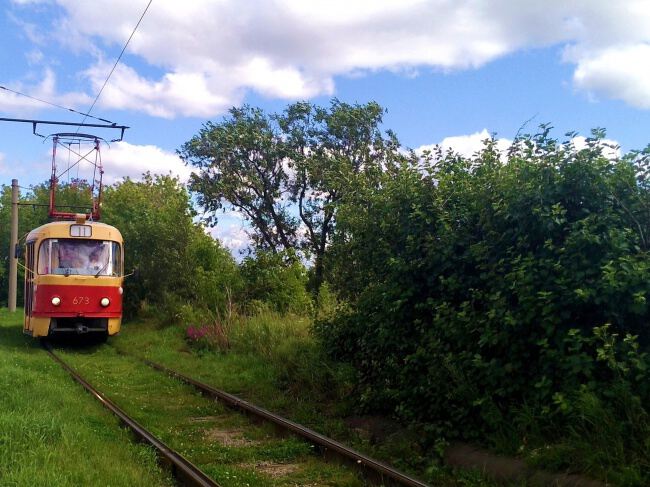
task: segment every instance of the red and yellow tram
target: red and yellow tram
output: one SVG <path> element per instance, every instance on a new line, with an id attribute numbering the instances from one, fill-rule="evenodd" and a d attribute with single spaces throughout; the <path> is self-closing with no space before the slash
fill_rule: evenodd
<path id="1" fill-rule="evenodd" d="M 25 306 L 24 333 L 36 338 L 65 333 L 92 333 L 101 338 L 118 333 L 121 327 L 123 282 L 123 241 L 120 232 L 114 227 L 94 221 L 86 221 L 85 215 L 77 215 L 78 219 L 70 221 L 56 221 L 41 226 L 31 231 L 26 238 L 25 265 Z"/>

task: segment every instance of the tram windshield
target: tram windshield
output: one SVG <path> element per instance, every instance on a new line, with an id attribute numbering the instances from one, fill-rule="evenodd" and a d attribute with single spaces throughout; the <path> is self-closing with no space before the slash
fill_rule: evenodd
<path id="1" fill-rule="evenodd" d="M 41 242 L 38 258 L 38 274 L 78 275 L 115 276 L 120 276 L 122 269 L 121 248 L 118 242 L 81 239 L 47 239 Z"/>

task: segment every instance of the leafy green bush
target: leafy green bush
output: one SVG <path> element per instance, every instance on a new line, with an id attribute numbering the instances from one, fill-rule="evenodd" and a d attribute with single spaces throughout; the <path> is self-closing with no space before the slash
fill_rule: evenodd
<path id="1" fill-rule="evenodd" d="M 174 177 L 145 174 L 142 181 L 125 180 L 105 189 L 104 220 L 121 230 L 125 243 L 125 266 L 128 273 L 134 268 L 138 269 L 138 275 L 126 278 L 124 307 L 126 315 L 133 315 L 142 309 L 143 303 L 158 305 L 165 321 L 175 323 L 186 305 L 192 306 L 203 312 L 223 310 L 234 293 L 238 293 L 241 287 L 238 269 L 230 253 L 203 231 L 203 227 L 193 222 L 194 215 L 186 189 Z"/>
<path id="2" fill-rule="evenodd" d="M 311 311 L 312 305 L 311 297 L 306 289 L 308 278 L 306 268 L 291 252 L 277 253 L 260 251 L 254 256 L 245 258 L 240 267 L 242 279 L 244 283 L 243 298 L 250 310 L 255 313 L 267 309 L 281 313 L 307 314 Z"/>
<path id="3" fill-rule="evenodd" d="M 316 327 L 329 354 L 351 361 L 360 371 L 366 407 L 397 413 L 403 419 L 428 423 L 433 436 L 439 432 L 468 438 L 504 429 L 521 406 L 527 404 L 543 420 L 567 425 L 576 406 L 578 390 L 594 396 L 607 408 L 621 408 L 611 393 L 622 388 L 642 404 L 650 399 L 647 381 L 649 330 L 650 267 L 648 257 L 650 222 L 650 188 L 645 181 L 648 151 L 613 160 L 603 157 L 602 131 L 595 131 L 586 148 L 578 151 L 570 141 L 561 144 L 550 137 L 547 126 L 540 134 L 520 138 L 503 159 L 491 139 L 473 159 L 438 151 L 388 170 L 378 184 L 359 179 L 357 195 L 340 206 L 332 254 L 332 280 L 338 293 L 349 301 L 333 318 L 321 320 Z M 639 432 L 643 427 L 623 418 L 626 426 Z"/>

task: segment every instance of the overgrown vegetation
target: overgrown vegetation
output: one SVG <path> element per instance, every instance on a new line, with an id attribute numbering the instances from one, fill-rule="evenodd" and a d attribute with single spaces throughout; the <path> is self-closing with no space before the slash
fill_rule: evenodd
<path id="1" fill-rule="evenodd" d="M 465 438 L 528 457 L 534 464 L 586 472 L 624 486 L 650 483 L 650 423 L 645 405 L 650 399 L 648 372 L 650 268 L 650 149 L 613 158 L 600 130 L 595 130 L 583 149 L 575 146 L 573 133 L 563 143 L 553 138 L 549 126 L 541 126 L 540 133 L 518 137 L 507 153 L 501 153 L 492 139 L 472 158 L 437 150 L 418 155 L 402 148 L 393 132 L 381 133 L 382 109 L 377 104 L 349 105 L 335 100 L 327 109 L 297 102 L 278 115 L 247 107 L 235 109 L 219 123 L 209 123 L 179 151 L 198 170 L 189 185 L 207 214 L 206 224 L 216 223 L 216 211 L 232 206 L 243 212 L 251 223 L 252 249 L 240 264 L 198 224 L 189 191 L 172 177 L 146 175 L 142 181 L 119 182 L 106 190 L 105 220 L 121 229 L 126 241 L 127 270 L 137 266 L 140 274 L 127 280 L 125 309 L 131 314 L 163 311 L 165 322 L 179 327 L 196 352 L 253 353 L 286 365 L 286 389 L 294 392 L 341 385 L 365 412 L 389 414 L 425 432 L 426 445 L 434 450 L 450 438 Z M 324 363 L 347 374 L 303 376 L 299 362 Z M 21 233 L 46 220 L 38 207 L 21 215 Z M 61 186 L 61 200 L 73 200 L 88 188 L 80 181 Z M 315 321 L 316 336 L 280 326 L 284 314 L 308 327 Z M 2 188 L 0 223 L 8 221 L 9 187 Z M 44 184 L 24 198 L 45 202 Z M 8 243 L 8 225 L 0 225 L 0 244 Z M 332 361 L 348 363 L 339 370 Z"/>
<path id="2" fill-rule="evenodd" d="M 584 150 L 577 150 L 570 141 L 560 144 L 544 129 L 540 134 L 519 138 L 505 157 L 498 153 L 492 140 L 472 159 L 436 152 L 392 168 L 377 182 L 358 184 L 359 193 L 340 207 L 333 253 L 336 286 L 348 301 L 336 316 L 319 324 L 319 334 L 330 354 L 353 363 L 360 372 L 365 406 L 396 414 L 406 421 L 423 423 L 431 441 L 442 435 L 474 439 L 509 436 L 505 446 L 537 454 L 549 441 L 562 443 L 561 465 L 609 477 L 618 484 L 644 484 L 649 478 L 650 456 L 646 404 L 648 400 L 648 294 L 650 290 L 647 237 L 650 224 L 650 189 L 645 181 L 647 154 L 632 154 L 613 161 L 602 154 L 602 132 L 595 132 Z"/>
<path id="3" fill-rule="evenodd" d="M 138 268 L 137 275 L 126 280 L 125 291 L 125 311 L 132 316 L 141 308 L 153 307 L 168 322 L 174 322 L 183 305 L 190 304 L 201 309 L 223 309 L 230 298 L 228 293 L 239 293 L 241 286 L 238 269 L 230 253 L 205 232 L 204 228 L 193 221 L 194 214 L 187 191 L 177 180 L 168 176 L 151 176 L 147 173 L 141 182 L 127 180 L 109 187 L 106 192 L 103 221 L 119 228 L 126 242 L 125 265 L 126 270 Z"/>
<path id="4" fill-rule="evenodd" d="M 125 324 L 124 333 L 109 342 L 111 346 L 121 351 L 145 357 L 186 373 L 200 380 L 230 392 L 372 455 L 436 485 L 462 486 L 495 485 L 476 472 L 454 472 L 439 465 L 437 457 L 424 454 L 420 447 L 418 431 L 410 431 L 387 418 L 358 416 L 353 393 L 355 374 L 351 367 L 328 360 L 310 331 L 310 318 L 265 311 L 253 317 L 234 316 L 231 321 L 216 321 L 205 326 L 206 333 L 195 335 L 185 333 L 181 327 L 162 327 L 153 320 L 132 321 Z M 324 484 L 335 484 L 341 478 L 333 477 Z M 212 330 L 217 330 L 218 340 L 211 334 Z"/>

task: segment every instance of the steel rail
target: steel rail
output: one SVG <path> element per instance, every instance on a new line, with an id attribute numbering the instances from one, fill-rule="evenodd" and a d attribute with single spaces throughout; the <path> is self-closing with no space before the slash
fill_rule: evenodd
<path id="1" fill-rule="evenodd" d="M 50 344 L 43 340 L 43 346 L 53 359 L 61 365 L 71 376 L 108 409 L 119 418 L 121 422 L 131 430 L 138 438 L 154 447 L 157 451 L 162 462 L 170 466 L 173 474 L 184 485 L 207 487 L 221 487 L 217 483 L 184 457 L 169 447 L 129 416 L 121 409 L 84 379 L 70 366 L 54 353 Z"/>
<path id="2" fill-rule="evenodd" d="M 312 430 L 244 400 L 234 395 L 220 390 L 159 364 L 146 359 L 141 359 L 144 363 L 181 381 L 194 387 L 203 393 L 217 400 L 221 400 L 229 407 L 240 410 L 254 417 L 263 419 L 306 440 L 328 451 L 332 451 L 344 459 L 353 463 L 359 468 L 363 468 L 368 473 L 378 480 L 383 481 L 389 480 L 394 484 L 411 487 L 429 487 L 428 485 L 395 469 L 384 463 L 371 458 L 338 442 Z"/>

